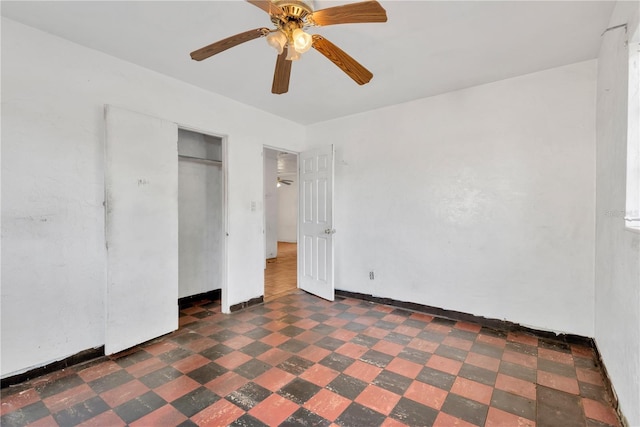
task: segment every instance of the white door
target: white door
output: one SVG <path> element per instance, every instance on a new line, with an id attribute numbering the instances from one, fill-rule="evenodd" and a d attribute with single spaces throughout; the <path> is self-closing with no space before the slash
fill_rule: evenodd
<path id="1" fill-rule="evenodd" d="M 298 282 L 301 289 L 328 300 L 334 301 L 333 241 L 333 235 L 335 231 L 333 227 L 333 145 L 301 153 L 299 158 L 300 172 L 299 201 L 299 231 Z"/>
<path id="2" fill-rule="evenodd" d="M 178 326 L 178 171 L 177 144 L 177 126 L 170 122 L 106 105 L 105 110 L 106 133 L 105 156 L 106 236 L 107 244 L 107 287 L 105 353 L 112 354 L 175 330 Z"/>

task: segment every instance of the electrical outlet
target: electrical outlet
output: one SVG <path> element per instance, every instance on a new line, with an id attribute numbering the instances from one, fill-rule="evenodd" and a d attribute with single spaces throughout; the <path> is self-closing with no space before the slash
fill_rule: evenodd
<path id="1" fill-rule="evenodd" d="M 375 278 L 375 276 L 374 271 L 370 271 L 369 274 L 369 276 L 370 280 L 374 280 Z"/>

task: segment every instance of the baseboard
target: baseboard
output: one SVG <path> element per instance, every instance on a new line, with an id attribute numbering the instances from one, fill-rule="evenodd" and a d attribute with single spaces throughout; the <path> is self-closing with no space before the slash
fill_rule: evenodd
<path id="1" fill-rule="evenodd" d="M 50 363 L 44 366 L 32 369 L 26 372 L 1 379 L 0 382 L 0 388 L 4 389 L 4 388 L 25 382 L 37 377 L 44 375 L 82 363 L 94 359 L 105 356 L 105 350 L 103 345 L 99 347 L 82 351 L 76 354 L 55 362 Z"/>
<path id="2" fill-rule="evenodd" d="M 178 303 L 179 309 L 183 309 L 191 305 L 195 301 L 200 301 L 206 299 L 213 301 L 220 300 L 221 298 L 221 289 L 218 289 L 210 291 L 181 298 L 178 299 Z"/>
<path id="3" fill-rule="evenodd" d="M 475 323 L 487 328 L 500 331 L 516 331 L 523 332 L 535 335 L 541 338 L 564 341 L 569 344 L 578 344 L 588 346 L 595 349 L 595 344 L 593 338 L 570 334 L 557 334 L 553 332 L 535 329 L 504 320 L 489 318 L 451 310 L 426 305 L 413 302 L 401 301 L 389 298 L 373 296 L 373 295 L 335 289 L 336 295 L 341 295 L 347 297 L 364 300 L 406 309 L 453 320 Z"/>
<path id="4" fill-rule="evenodd" d="M 251 299 L 247 301 L 235 304 L 230 306 L 230 312 L 235 312 L 246 308 L 249 307 L 260 304 L 264 302 L 264 297 L 262 294 L 261 296 L 254 298 Z"/>

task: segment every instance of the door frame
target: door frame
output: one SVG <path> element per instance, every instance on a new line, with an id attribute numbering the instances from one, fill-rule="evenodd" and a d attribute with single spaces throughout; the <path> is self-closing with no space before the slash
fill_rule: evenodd
<path id="1" fill-rule="evenodd" d="M 297 165 L 295 177 L 299 185 L 300 169 L 299 160 L 300 156 L 300 152 L 295 150 L 285 149 L 267 144 L 263 144 L 262 156 L 263 158 L 262 164 L 263 168 L 262 170 L 263 190 L 263 207 L 264 205 L 265 188 L 266 184 L 264 181 L 264 163 L 265 149 L 273 150 L 290 154 L 295 154 L 297 158 Z M 298 194 L 296 210 L 297 214 L 296 229 L 296 255 L 298 262 L 300 258 L 300 246 L 298 241 L 300 222 L 299 213 L 300 199 Z M 266 248 L 266 210 L 264 208 L 263 210 L 262 248 Z M 299 274 L 296 272 L 296 288 L 299 289 Z M 262 285 L 263 293 L 264 298 L 264 290 L 265 282 L 263 273 L 263 283 Z M 268 268 L 266 258 L 264 260 L 264 269 Z"/>
<path id="2" fill-rule="evenodd" d="M 222 248 L 222 258 L 221 262 L 222 268 L 221 299 L 221 309 L 222 313 L 230 313 L 230 305 L 228 299 L 228 238 L 229 234 L 228 223 L 228 137 L 227 135 L 177 122 L 174 122 L 180 130 L 181 129 L 214 137 L 221 139 L 221 159 L 222 163 L 221 167 L 222 175 L 222 219 L 223 223 L 222 227 L 224 236 Z"/>

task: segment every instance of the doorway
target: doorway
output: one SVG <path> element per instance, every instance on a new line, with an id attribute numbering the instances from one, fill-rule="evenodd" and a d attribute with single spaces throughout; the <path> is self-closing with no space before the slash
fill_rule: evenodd
<path id="1" fill-rule="evenodd" d="M 264 196 L 265 264 L 264 289 L 264 300 L 269 301 L 297 291 L 297 265 L 298 211 L 298 154 L 264 147 Z"/>

